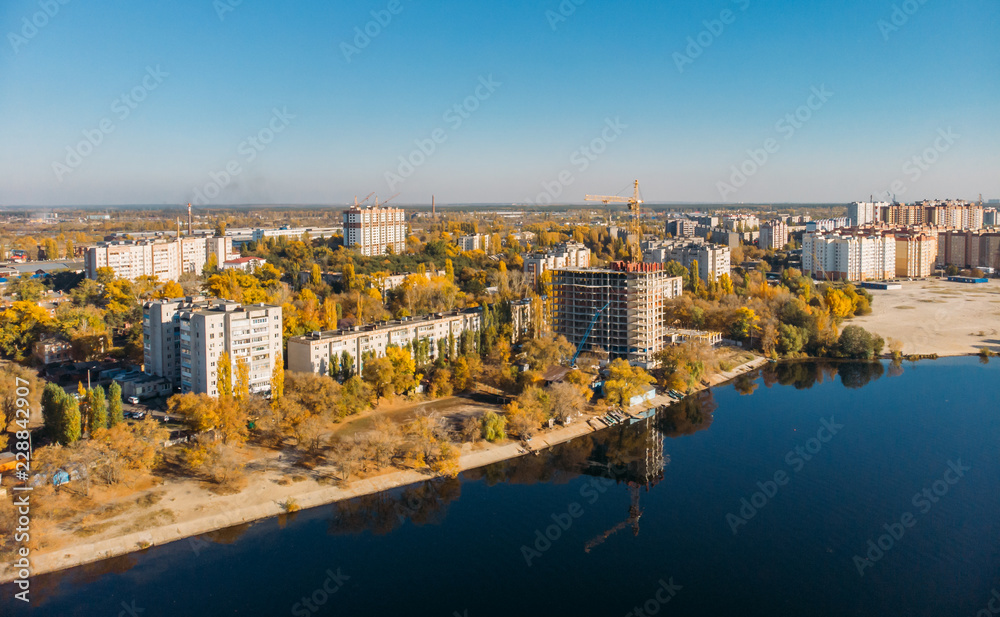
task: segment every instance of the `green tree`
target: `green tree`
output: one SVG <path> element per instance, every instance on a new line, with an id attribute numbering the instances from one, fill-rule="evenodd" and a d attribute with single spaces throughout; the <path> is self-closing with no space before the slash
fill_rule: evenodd
<path id="1" fill-rule="evenodd" d="M 483 416 L 481 420 L 481 434 L 484 439 L 490 442 L 494 442 L 506 439 L 506 429 L 507 421 L 505 417 L 501 416 L 493 411 L 488 411 Z"/>
<path id="2" fill-rule="evenodd" d="M 88 390 L 89 424 L 89 429 L 92 434 L 96 429 L 108 427 L 108 411 L 107 402 L 104 389 L 100 385 Z"/>
<path id="3" fill-rule="evenodd" d="M 841 333 L 838 343 L 841 356 L 850 358 L 871 360 L 881 355 L 884 345 L 884 341 L 881 336 L 872 334 L 859 325 L 847 325 Z"/>
<path id="4" fill-rule="evenodd" d="M 46 433 L 53 439 L 57 439 L 60 434 L 61 427 L 64 422 L 63 414 L 65 410 L 63 404 L 62 397 L 67 396 L 66 392 L 59 386 L 52 382 L 47 382 L 43 389 L 41 401 L 41 410 Z"/>
<path id="5" fill-rule="evenodd" d="M 758 328 L 759 318 L 753 309 L 746 307 L 742 307 L 736 310 L 735 318 L 731 325 L 731 334 L 735 340 L 743 341 L 748 340 L 752 340 L 753 332 Z"/>
<path id="6" fill-rule="evenodd" d="M 58 427 L 56 438 L 59 443 L 65 445 L 69 445 L 76 442 L 81 438 L 82 430 L 82 419 L 77 399 L 64 392 L 61 398 L 62 409 L 60 415 L 61 419 L 61 423 Z"/>
<path id="7" fill-rule="evenodd" d="M 352 378 L 355 374 L 355 365 L 354 360 L 350 353 L 346 350 L 342 352 L 340 364 L 340 381 L 345 382 Z"/>
<path id="8" fill-rule="evenodd" d="M 120 385 L 116 382 L 112 382 L 108 391 L 108 401 L 109 427 L 113 428 L 124 421 L 122 398 L 122 390 Z"/>

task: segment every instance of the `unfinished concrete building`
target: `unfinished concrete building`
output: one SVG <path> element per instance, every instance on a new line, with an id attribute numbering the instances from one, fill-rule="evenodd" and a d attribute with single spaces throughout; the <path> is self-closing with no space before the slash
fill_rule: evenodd
<path id="1" fill-rule="evenodd" d="M 682 294 L 683 283 L 681 277 L 672 277 L 662 270 L 662 264 L 615 262 L 608 269 L 568 268 L 553 270 L 553 320 L 555 333 L 565 336 L 574 347 L 583 343 L 583 351 L 591 351 L 599 348 L 609 353 L 611 358 L 625 358 L 632 364 L 648 368 L 653 365 L 653 355 L 670 342 L 665 322 L 665 302 Z M 593 321 L 600 310 L 600 317 Z"/>

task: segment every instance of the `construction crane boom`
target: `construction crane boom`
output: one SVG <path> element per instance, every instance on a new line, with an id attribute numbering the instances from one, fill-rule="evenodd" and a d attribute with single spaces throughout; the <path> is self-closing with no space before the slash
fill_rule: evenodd
<path id="1" fill-rule="evenodd" d="M 357 198 L 357 196 L 355 196 L 354 201 L 354 207 L 358 207 L 362 205 L 368 201 L 374 194 L 375 196 L 375 192 L 370 192 L 364 199 L 359 202 Z"/>
<path id="2" fill-rule="evenodd" d="M 633 193 L 631 197 L 601 195 L 586 195 L 585 201 L 599 201 L 605 204 L 614 203 L 627 203 L 631 214 L 631 218 L 628 228 L 628 243 L 631 262 L 642 262 L 641 239 L 642 234 L 641 221 L 641 206 L 643 202 L 639 190 L 639 182 L 635 179 Z"/>
<path id="3" fill-rule="evenodd" d="M 597 312 L 592 319 L 570 362 L 571 367 L 576 367 L 576 362 L 594 326 L 600 318 L 603 312 L 610 307 L 610 302 L 608 302 L 600 309 Z"/>

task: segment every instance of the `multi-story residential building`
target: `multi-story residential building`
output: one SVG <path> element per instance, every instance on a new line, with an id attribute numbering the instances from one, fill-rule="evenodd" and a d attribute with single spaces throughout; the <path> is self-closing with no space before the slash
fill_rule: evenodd
<path id="1" fill-rule="evenodd" d="M 881 280 L 894 278 L 896 270 L 895 236 L 873 231 L 868 233 L 843 231 L 838 232 L 820 233 L 806 233 L 803 238 L 803 271 L 815 278 L 850 281 Z"/>
<path id="2" fill-rule="evenodd" d="M 344 245 L 348 248 L 357 248 L 365 256 L 381 255 L 390 250 L 398 254 L 405 252 L 407 229 L 404 210 L 400 208 L 372 207 L 353 206 L 343 213 Z"/>
<path id="3" fill-rule="evenodd" d="M 266 259 L 261 257 L 243 257 L 223 262 L 220 266 L 220 269 L 225 270 L 233 269 L 248 272 L 252 272 L 260 268 L 267 263 Z"/>
<path id="4" fill-rule="evenodd" d="M 893 225 L 929 225 L 964 230 L 976 230 L 982 228 L 984 224 L 984 210 L 983 206 L 962 201 L 924 201 L 912 204 L 901 204 L 895 203 L 881 206 L 881 221 Z"/>
<path id="5" fill-rule="evenodd" d="M 667 219 L 666 226 L 666 233 L 675 238 L 694 237 L 697 224 L 695 221 L 687 218 Z"/>
<path id="6" fill-rule="evenodd" d="M 212 396 L 218 396 L 218 361 L 223 352 L 229 354 L 234 384 L 238 373 L 238 365 L 243 362 L 248 366 L 250 391 L 255 394 L 270 392 L 272 374 L 278 357 L 282 352 L 282 307 L 262 305 L 245 306 L 230 301 L 189 297 L 184 299 L 159 300 L 145 303 L 143 312 L 144 372 L 167 378 L 183 392 L 206 393 Z"/>
<path id="7" fill-rule="evenodd" d="M 863 226 L 879 222 L 883 208 L 892 205 L 888 202 L 871 202 L 854 202 L 848 205 L 848 218 L 852 226 Z"/>
<path id="8" fill-rule="evenodd" d="M 320 238 L 328 238 L 342 233 L 344 229 L 339 227 L 317 228 L 297 227 L 299 228 L 282 227 L 275 229 L 256 228 L 252 230 L 250 240 L 256 243 L 267 238 L 279 238 L 284 237 L 299 240 L 307 233 L 310 239 Z"/>
<path id="9" fill-rule="evenodd" d="M 759 244 L 759 248 L 766 250 L 781 250 L 788 243 L 789 237 L 789 233 L 787 224 L 780 220 L 774 220 L 761 225 L 760 229 Z"/>
<path id="10" fill-rule="evenodd" d="M 918 278 L 928 277 L 932 274 L 936 260 L 938 243 L 936 234 L 916 232 L 914 233 L 896 233 L 895 238 L 895 273 L 897 277 Z"/>
<path id="11" fill-rule="evenodd" d="M 634 364 L 648 368 L 654 364 L 654 354 L 662 349 L 670 341 L 665 322 L 665 306 L 667 301 L 682 294 L 682 278 L 669 276 L 658 263 L 615 262 L 610 269 L 565 268 L 553 270 L 553 331 L 562 335 L 573 345 L 588 350 L 600 348 L 606 351 L 614 358 L 624 358 Z M 594 318 L 600 310 L 600 317 L 594 323 Z M 584 341 L 589 328 L 590 333 Z"/>
<path id="12" fill-rule="evenodd" d="M 669 240 L 649 242 L 644 243 L 644 262 L 651 263 L 664 264 L 670 261 L 676 261 L 685 267 L 690 268 L 697 260 L 699 277 L 707 282 L 715 280 L 723 274 L 731 274 L 731 252 L 729 247 L 725 246 L 709 244 L 701 238 L 682 238 Z"/>
<path id="13" fill-rule="evenodd" d="M 481 250 L 490 255 L 490 236 L 486 234 L 475 234 L 459 237 L 456 241 L 456 243 L 462 251 L 466 251 Z"/>
<path id="14" fill-rule="evenodd" d="M 735 232 L 747 232 L 755 230 L 759 228 L 760 222 L 756 215 L 748 214 L 735 214 L 723 216 L 721 223 L 724 230 Z"/>
<path id="15" fill-rule="evenodd" d="M 963 268 L 990 268 L 1000 272 L 1000 232 L 992 231 L 965 231 L 951 230 L 939 232 L 938 240 L 937 265 L 942 266 L 953 265 Z"/>
<path id="16" fill-rule="evenodd" d="M 288 340 L 288 371 L 328 374 L 331 362 L 341 363 L 345 351 L 349 356 L 356 373 L 361 373 L 365 357 L 382 357 L 390 345 L 402 347 L 423 341 L 428 343 L 429 359 L 436 359 L 443 350 L 447 355 L 454 344 L 456 350 L 463 332 L 478 332 L 481 327 L 481 308 L 475 308 L 443 314 L 442 313 L 345 329 L 311 333 L 301 336 L 293 337 Z"/>
<path id="17" fill-rule="evenodd" d="M 166 241 L 154 241 L 150 240 L 107 242 L 88 248 L 85 258 L 85 267 L 88 278 L 95 279 L 99 268 L 110 267 L 118 277 L 132 279 L 144 276 L 154 276 L 161 281 L 176 281 L 182 274 L 190 272 L 201 273 L 206 263 L 214 256 L 216 263 L 221 264 L 239 256 L 233 253 L 232 238 L 226 237 L 203 236 L 199 237 L 188 237 Z"/>
<path id="18" fill-rule="evenodd" d="M 997 226 L 1000 222 L 998 222 L 997 209 L 992 207 L 988 207 L 983 209 L 983 226 L 994 227 L 992 226 Z"/>
<path id="19" fill-rule="evenodd" d="M 546 271 L 561 268 L 586 268 L 590 266 L 591 251 L 584 245 L 576 242 L 566 242 L 555 246 L 550 252 L 527 254 L 523 255 L 524 272 L 532 278 L 533 283 L 537 283 L 538 277 Z"/>
<path id="20" fill-rule="evenodd" d="M 49 337 L 38 341 L 34 344 L 33 351 L 33 355 L 41 364 L 46 365 L 63 362 L 67 362 L 72 360 L 72 344 L 65 340 L 59 337 Z"/>
<path id="21" fill-rule="evenodd" d="M 851 226 L 851 220 L 847 217 L 838 217 L 834 218 L 814 220 L 806 222 L 806 232 L 831 232 L 837 229 Z"/>

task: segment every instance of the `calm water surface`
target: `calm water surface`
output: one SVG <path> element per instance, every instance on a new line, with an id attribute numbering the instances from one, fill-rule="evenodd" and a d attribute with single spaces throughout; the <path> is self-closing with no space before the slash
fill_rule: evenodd
<path id="1" fill-rule="evenodd" d="M 1000 365 L 967 358 L 910 364 L 781 364 L 661 411 L 655 418 L 624 428 L 609 429 L 539 454 L 465 473 L 457 480 L 440 480 L 157 547 L 141 553 L 34 579 L 32 607 L 11 600 L 12 588 L 4 586 L 0 613 L 14 615 L 200 616 L 357 615 L 501 616 L 522 615 L 815 615 L 973 616 L 988 607 L 993 589 L 1000 590 L 1000 410 L 997 402 Z"/>

